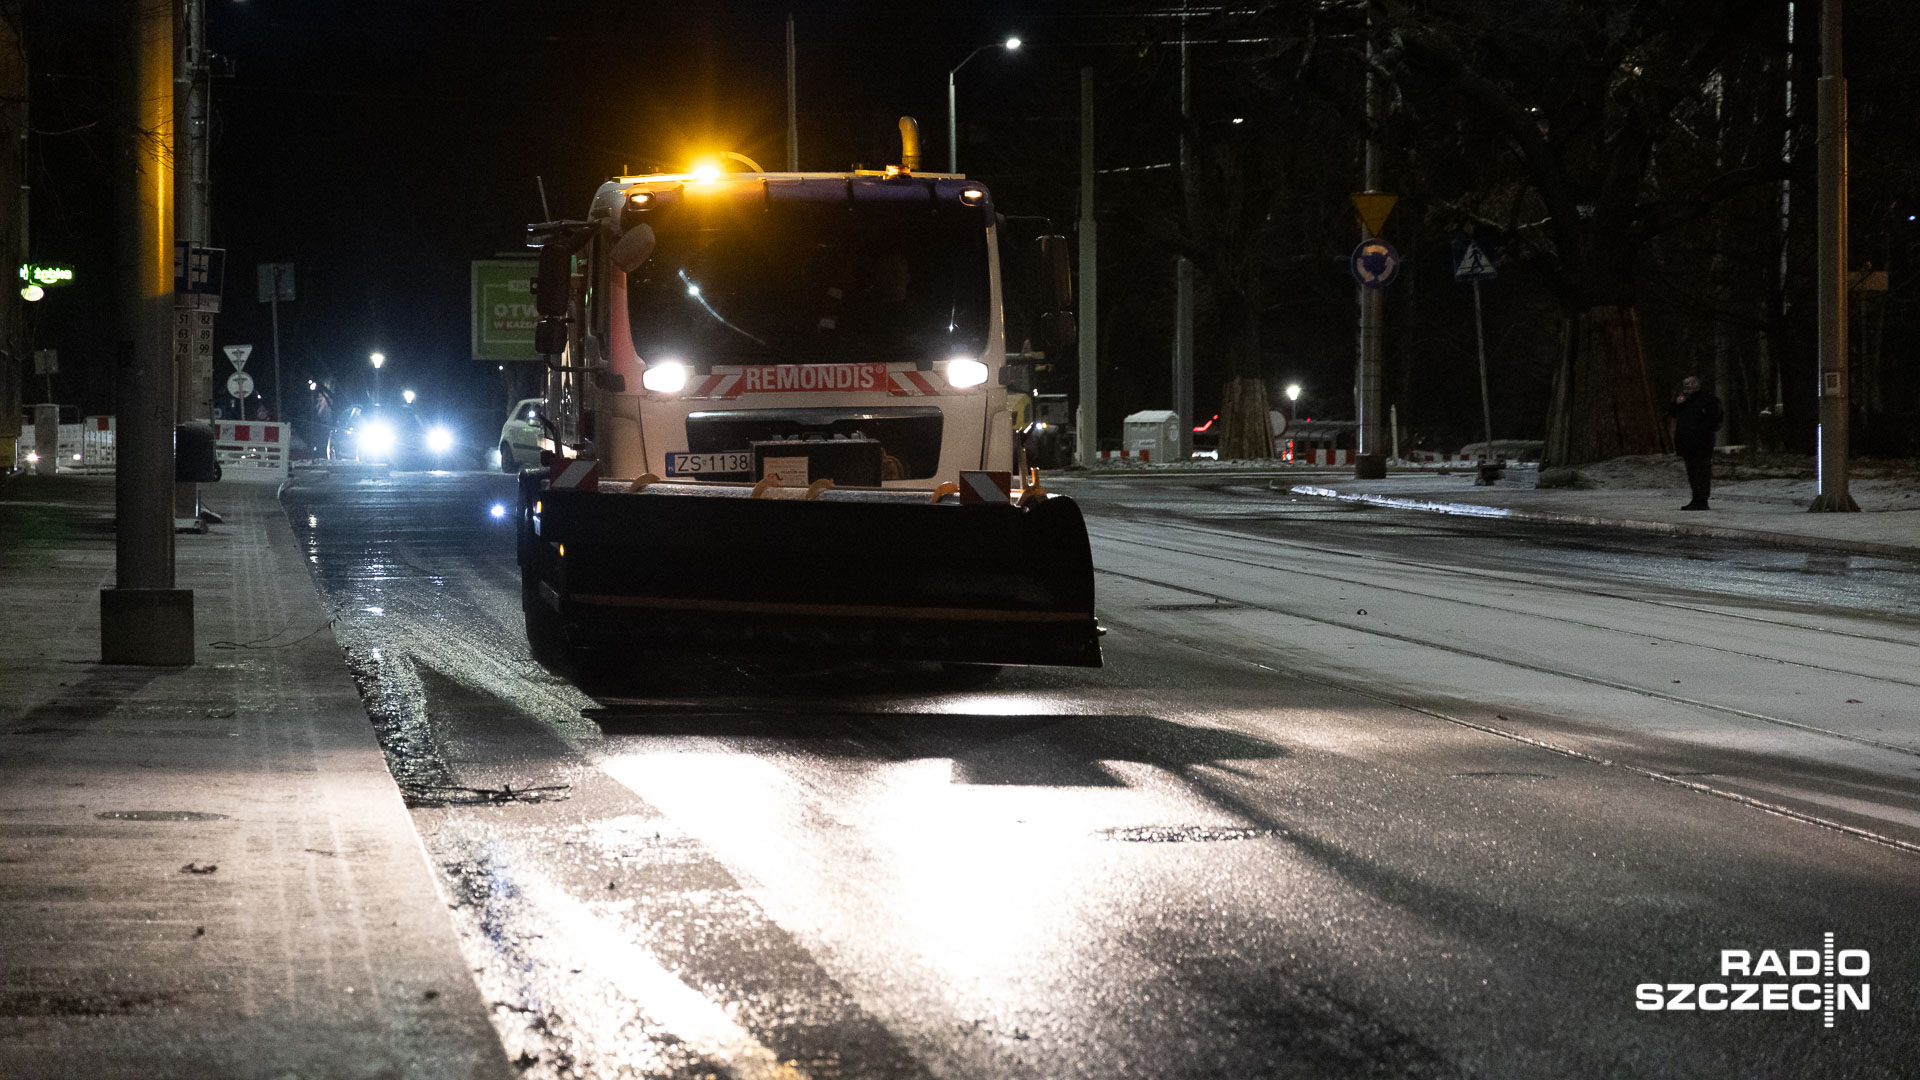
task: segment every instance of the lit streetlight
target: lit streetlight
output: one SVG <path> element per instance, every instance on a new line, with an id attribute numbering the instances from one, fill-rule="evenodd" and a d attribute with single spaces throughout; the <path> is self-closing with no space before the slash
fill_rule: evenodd
<path id="1" fill-rule="evenodd" d="M 416 393 L 411 389 L 407 389 L 403 391 L 403 397 L 405 404 L 412 406 L 416 399 Z"/>
<path id="2" fill-rule="evenodd" d="M 970 53 L 951 69 L 948 74 L 948 124 L 949 146 L 949 173 L 957 173 L 957 134 L 955 77 L 960 69 L 981 52 L 993 48 L 1003 48 L 1010 52 L 1020 49 L 1022 42 L 1018 36 L 1010 36 L 1002 42 L 978 47 Z"/>
<path id="3" fill-rule="evenodd" d="M 370 354 L 369 360 L 374 370 L 374 392 L 373 397 L 374 403 L 378 404 L 380 397 L 380 371 L 386 360 L 384 353 L 376 351 Z"/>

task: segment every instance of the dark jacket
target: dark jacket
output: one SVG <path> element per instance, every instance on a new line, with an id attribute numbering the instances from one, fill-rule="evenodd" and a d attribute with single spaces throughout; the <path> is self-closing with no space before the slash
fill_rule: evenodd
<path id="1" fill-rule="evenodd" d="M 1674 441 L 1676 453 L 1683 457 L 1694 457 L 1710 455 L 1713 449 L 1715 432 L 1720 428 L 1723 420 L 1722 406 L 1717 397 L 1704 389 L 1688 395 L 1683 400 L 1670 404 L 1670 413 L 1674 420 Z"/>

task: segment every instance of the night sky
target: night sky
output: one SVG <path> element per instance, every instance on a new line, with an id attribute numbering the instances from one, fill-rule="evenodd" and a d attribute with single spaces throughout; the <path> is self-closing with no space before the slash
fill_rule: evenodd
<path id="1" fill-rule="evenodd" d="M 469 360 L 468 261 L 524 249 L 524 224 L 543 218 L 536 177 L 543 178 L 554 217 L 580 216 L 599 181 L 623 170 L 682 166 L 698 153 L 734 149 L 775 170 L 785 166 L 784 5 L 480 2 L 209 0 L 209 47 L 233 73 L 214 82 L 213 245 L 227 249 L 227 283 L 216 344 L 251 343 L 262 396 L 271 401 L 268 308 L 254 296 L 257 263 L 293 262 L 300 298 L 281 307 L 281 352 L 291 414 L 308 378 L 331 380 L 348 396 L 364 392 L 370 351 L 387 354 L 386 386 L 406 385 L 443 408 L 468 410 L 476 431 L 497 423 L 510 391 L 490 364 Z M 928 167 L 945 166 L 945 72 L 975 47 L 1018 33 L 1031 45 L 1018 54 L 986 51 L 960 72 L 961 167 L 993 184 L 1003 211 L 1055 214 L 1057 231 L 1072 228 L 1078 43 L 1113 33 L 1100 19 L 1022 15 L 1014 5 L 979 4 L 942 12 L 889 2 L 811 4 L 797 10 L 801 168 L 829 171 L 898 160 L 897 116 L 920 117 Z M 100 43 L 115 33 L 116 3 L 56 0 L 35 13 L 35 257 L 75 264 L 83 279 L 37 312 L 36 344 L 62 350 L 61 397 L 93 413 L 111 408 L 110 131 L 100 119 L 110 85 Z M 216 358 L 216 384 L 229 369 Z"/>

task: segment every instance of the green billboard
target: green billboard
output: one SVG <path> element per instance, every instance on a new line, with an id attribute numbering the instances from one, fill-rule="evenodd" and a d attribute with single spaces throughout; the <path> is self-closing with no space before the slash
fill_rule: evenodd
<path id="1" fill-rule="evenodd" d="M 530 259 L 475 260 L 471 263 L 472 355 L 475 360 L 502 362 L 511 361 L 535 361 L 539 359 L 534 347 L 534 333 L 538 320 L 532 289 L 537 263 Z"/>

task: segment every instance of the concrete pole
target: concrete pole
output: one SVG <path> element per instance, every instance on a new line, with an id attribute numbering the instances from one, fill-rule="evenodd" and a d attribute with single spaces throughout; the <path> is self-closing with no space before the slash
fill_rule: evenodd
<path id="1" fill-rule="evenodd" d="M 1387 474 L 1383 453 L 1381 338 L 1384 315 L 1384 290 L 1356 285 L 1360 312 L 1357 368 L 1354 392 L 1359 441 L 1355 458 L 1355 477 L 1359 479 L 1381 478 Z M 1368 63 L 1365 86 L 1365 107 L 1368 131 L 1364 154 L 1363 191 L 1379 191 L 1381 149 L 1378 134 L 1381 111 L 1376 77 L 1372 65 L 1374 50 L 1370 35 L 1366 52 Z M 1367 239 L 1366 228 L 1361 225 L 1362 240 Z"/>
<path id="2" fill-rule="evenodd" d="M 1176 460 L 1185 461 L 1192 457 L 1192 429 L 1197 418 L 1194 414 L 1194 334 L 1195 268 L 1190 260 L 1183 256 L 1176 263 L 1176 303 L 1172 374 L 1172 409 L 1178 418 L 1179 442 Z M 1190 68 L 1188 60 L 1187 22 L 1184 16 L 1181 21 L 1180 58 L 1180 95 L 1181 123 L 1178 160 L 1184 205 L 1190 164 L 1188 122 L 1190 114 Z"/>
<path id="3" fill-rule="evenodd" d="M 1818 164 L 1819 425 L 1817 463 L 1818 493 L 1809 510 L 1844 513 L 1859 510 L 1848 489 L 1849 379 L 1847 329 L 1847 258 L 1848 192 L 1846 126 L 1847 105 L 1841 46 L 1842 0 L 1826 0 L 1821 5 L 1821 76 L 1818 81 Z"/>
<path id="4" fill-rule="evenodd" d="M 205 45 L 205 0 L 184 0 L 184 19 L 180 29 L 180 59 L 175 71 L 177 128 L 181 145 L 175 159 L 175 184 L 177 193 L 177 238 L 199 247 L 210 244 L 209 139 L 209 74 Z M 180 306 L 174 315 L 186 333 L 175 341 L 176 417 L 183 420 L 213 416 L 212 357 L 200 355 L 194 330 L 200 314 Z M 199 516 L 198 484 L 176 483 L 173 512 L 177 523 L 196 523 Z M 185 299 L 177 296 L 176 306 Z"/>
<path id="5" fill-rule="evenodd" d="M 121 92 L 128 122 L 123 139 L 120 211 L 130 243 L 121 256 L 122 329 L 117 347 L 116 587 L 101 590 L 101 638 L 103 663 L 186 665 L 193 663 L 193 592 L 175 588 L 172 502 L 175 381 L 172 345 L 174 194 L 169 155 L 174 152 L 173 93 L 174 36 L 172 7 L 145 0 L 124 0 L 125 25 L 132 39 L 132 79 Z"/>
<path id="6" fill-rule="evenodd" d="M 1079 280 L 1078 343 L 1079 399 L 1076 421 L 1078 459 L 1082 465 L 1091 465 L 1098 461 L 1097 362 L 1098 356 L 1097 253 L 1094 193 L 1094 76 L 1092 67 L 1082 67 L 1081 72 L 1081 192 L 1079 214 Z"/>

